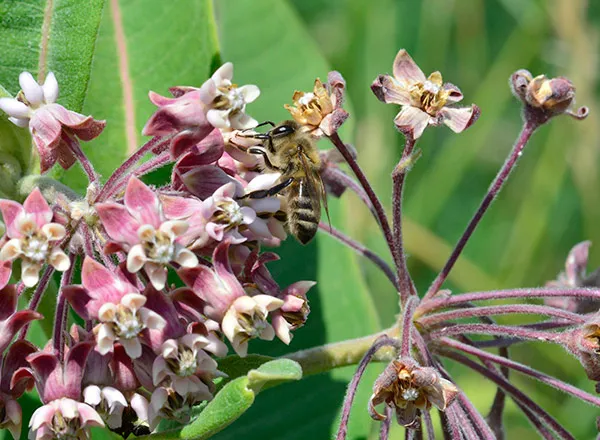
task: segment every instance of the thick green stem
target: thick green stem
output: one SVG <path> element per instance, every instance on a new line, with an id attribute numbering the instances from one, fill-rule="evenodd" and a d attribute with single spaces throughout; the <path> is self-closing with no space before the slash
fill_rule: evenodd
<path id="1" fill-rule="evenodd" d="M 384 331 L 371 335 L 351 340 L 342 341 L 292 353 L 284 356 L 299 363 L 302 367 L 304 376 L 326 372 L 341 367 L 358 364 L 377 338 L 382 335 L 386 335 L 392 338 L 397 338 L 399 334 L 398 327 L 393 327 Z M 395 356 L 395 350 L 391 347 L 388 347 L 380 349 L 371 361 L 390 362 Z"/>

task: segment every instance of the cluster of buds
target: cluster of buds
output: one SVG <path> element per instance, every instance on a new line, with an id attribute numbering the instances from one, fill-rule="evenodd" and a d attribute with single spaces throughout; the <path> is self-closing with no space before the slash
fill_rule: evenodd
<path id="1" fill-rule="evenodd" d="M 78 158 L 92 183 L 85 198 L 70 201 L 60 195 L 50 200 L 36 187 L 22 204 L 9 200 L 0 200 L 0 208 L 5 226 L 0 243 L 1 334 L 0 349 L 4 354 L 0 387 L 0 424 L 18 438 L 21 430 L 21 411 L 16 399 L 26 390 L 36 386 L 43 404 L 35 413 L 29 423 L 31 439 L 89 438 L 89 426 L 104 426 L 124 436 L 151 432 L 163 418 L 188 423 L 192 407 L 213 399 L 216 378 L 223 376 L 216 362 L 232 349 L 238 356 L 246 356 L 251 339 L 280 340 L 290 345 L 293 331 L 305 324 L 309 311 L 307 293 L 315 282 L 300 281 L 281 289 L 265 265 L 279 257 L 274 253 L 260 251 L 263 246 L 278 246 L 286 237 L 285 225 L 277 214 L 285 209 L 279 194 L 258 198 L 245 195 L 267 190 L 278 183 L 280 173 L 261 173 L 259 159 L 245 150 L 258 142 L 246 133 L 258 123 L 245 112 L 247 104 L 259 97 L 259 89 L 253 85 L 239 87 L 232 82 L 233 66 L 226 62 L 200 88 L 178 87 L 171 89 L 172 99 L 150 92 L 150 100 L 159 107 L 144 127 L 143 133 L 153 137 L 101 186 L 78 141 L 99 136 L 105 123 L 68 110 L 56 103 L 59 87 L 52 73 L 40 87 L 29 73 L 20 75 L 22 90 L 15 99 L 2 98 L 0 106 L 17 126 L 30 127 L 45 173 L 56 161 L 66 169 Z M 20 338 L 10 345 L 14 335 L 31 321 L 44 318 L 35 311 L 55 271 L 63 272 L 53 340 L 41 350 Z M 140 179 L 145 173 L 174 162 L 171 182 L 160 188 L 149 187 Z M 25 288 L 34 288 L 29 309 L 16 311 L 17 294 Z M 66 337 L 68 306 L 85 321 L 85 329 L 74 324 Z M 81 285 L 73 284 L 76 261 L 81 260 Z M 11 285 L 12 265 L 20 261 L 21 274 Z M 148 151 L 156 156 L 147 164 L 135 163 Z"/>

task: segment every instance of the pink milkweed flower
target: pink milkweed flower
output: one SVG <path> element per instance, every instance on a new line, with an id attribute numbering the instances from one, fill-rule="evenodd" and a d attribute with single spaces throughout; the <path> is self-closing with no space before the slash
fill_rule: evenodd
<path id="1" fill-rule="evenodd" d="M 307 319 L 310 309 L 306 293 L 317 283 L 312 281 L 298 281 L 281 290 L 266 267 L 267 262 L 279 260 L 278 255 L 271 253 L 265 253 L 259 256 L 257 251 L 253 251 L 247 258 L 244 264 L 244 275 L 248 283 L 244 284 L 246 291 L 255 291 L 279 298 L 284 302 L 280 308 L 273 312 L 271 320 L 276 336 L 288 346 L 293 336 L 291 332 L 303 326 Z"/>
<path id="2" fill-rule="evenodd" d="M 28 367 L 26 357 L 38 350 L 33 345 L 23 340 L 19 340 L 10 346 L 7 352 L 1 360 L 0 377 L 0 429 L 5 429 L 9 431 L 15 440 L 19 439 L 21 434 L 22 416 L 22 410 L 17 400 L 24 392 L 33 388 L 34 384 L 33 378 L 29 375 L 15 374 L 19 369 Z"/>
<path id="3" fill-rule="evenodd" d="M 398 130 L 409 135 L 414 139 L 419 138 L 427 126 L 444 124 L 457 133 L 464 131 L 476 121 L 481 113 L 479 109 L 474 103 L 471 107 L 461 108 L 448 107 L 448 104 L 453 104 L 462 100 L 463 96 L 460 90 L 455 86 L 449 83 L 443 83 L 441 73 L 436 71 L 427 78 L 407 52 L 401 48 L 394 61 L 393 70 L 393 76 L 385 75 L 379 75 L 370 88 L 378 99 L 385 103 L 399 104 L 403 107 L 396 117 L 394 121 Z"/>
<path id="4" fill-rule="evenodd" d="M 63 289 L 63 293 L 75 311 L 84 319 L 95 319 L 101 322 L 93 329 L 96 337 L 96 350 L 103 355 L 111 351 L 115 342 L 120 342 L 129 356 L 134 359 L 142 355 L 140 337 L 145 329 L 162 329 L 166 324 L 165 319 L 155 312 L 145 307 L 146 299 L 125 277 L 122 273 L 114 274 L 106 268 L 87 256 L 82 268 L 82 286 L 68 286 Z"/>
<path id="5" fill-rule="evenodd" d="M 75 163 L 76 159 L 67 142 L 77 142 L 76 137 L 85 141 L 91 140 L 100 135 L 106 125 L 106 121 L 99 121 L 69 110 L 60 105 L 55 103 L 59 92 L 58 84 L 54 74 L 50 72 L 47 76 L 43 85 L 39 85 L 29 72 L 24 72 L 19 75 L 19 80 L 22 90 L 15 99 L 11 98 L 0 98 L 0 109 L 9 115 L 9 120 L 19 127 L 28 127 L 31 133 L 41 159 L 41 172 L 43 173 L 50 169 L 57 160 L 64 169 L 68 169 Z"/>
<path id="6" fill-rule="evenodd" d="M 173 136 L 169 143 L 172 158 L 177 158 L 207 137 L 215 129 L 208 121 L 206 117 L 206 109 L 201 99 L 201 89 L 176 87 L 170 90 L 174 98 L 164 97 L 153 92 L 149 92 L 149 97 L 152 103 L 158 107 L 156 111 L 147 122 L 142 131 L 145 136 Z M 154 150 L 155 155 L 162 150 Z"/>
<path id="7" fill-rule="evenodd" d="M 192 393 L 198 396 L 202 395 L 204 401 L 212 399 L 212 381 L 218 374 L 216 361 L 210 357 L 204 349 L 209 343 L 208 339 L 201 335 L 195 334 L 187 334 L 177 339 L 170 339 L 164 342 L 153 365 L 153 381 L 155 385 L 160 386 L 166 381 L 175 392 L 182 396 Z"/>
<path id="8" fill-rule="evenodd" d="M 143 268 L 156 289 L 162 289 L 166 283 L 168 263 L 174 262 L 184 267 L 195 267 L 198 263 L 198 258 L 184 246 L 182 239 L 190 224 L 183 220 L 170 221 L 165 218 L 159 198 L 153 191 L 137 178 L 130 177 L 125 193 L 124 205 L 111 202 L 97 204 L 96 209 L 102 223 L 109 236 L 116 243 L 117 247 L 127 252 L 127 270 L 132 273 L 136 273 Z"/>
<path id="9" fill-rule="evenodd" d="M 252 85 L 238 86 L 232 82 L 233 74 L 233 63 L 227 62 L 214 72 L 211 78 L 204 83 L 199 90 L 201 99 L 207 109 L 206 116 L 208 120 L 214 127 L 222 129 L 247 129 L 257 126 L 257 121 L 246 114 L 245 111 L 246 104 L 250 103 L 256 100 L 260 94 L 258 86 Z"/>
<path id="10" fill-rule="evenodd" d="M 81 402 L 81 389 L 84 368 L 88 356 L 93 346 L 87 342 L 74 344 L 66 354 L 63 364 L 54 353 L 44 351 L 28 355 L 27 360 L 31 367 L 31 374 L 35 379 L 37 389 L 44 405 L 34 412 L 29 423 L 31 439 L 42 440 L 58 438 L 70 438 L 89 439 L 89 428 L 93 426 L 103 427 L 104 424 L 99 414 L 90 406 Z"/>
<path id="11" fill-rule="evenodd" d="M 17 259 L 21 259 L 22 268 L 21 277 L 24 284 L 28 287 L 32 287 L 36 285 L 39 279 L 39 272 L 45 263 L 52 265 L 55 269 L 62 272 L 70 268 L 70 261 L 66 254 L 61 250 L 58 244 L 66 235 L 65 227 L 57 223 L 52 223 L 53 212 L 39 190 L 35 188 L 22 204 L 9 200 L 0 200 L 0 208 L 6 224 L 8 240 L 2 247 L 0 251 L 0 260 L 7 261 L 13 261 Z M 0 279 L 4 278 L 3 274 Z"/>
<path id="12" fill-rule="evenodd" d="M 228 256 L 230 242 L 222 242 L 215 249 L 213 256 L 213 269 L 201 265 L 192 269 L 182 269 L 178 271 L 181 278 L 193 291 L 203 305 L 203 312 L 208 318 L 220 323 L 221 330 L 231 343 L 236 353 L 242 357 L 246 356 L 249 340 L 257 337 L 266 340 L 272 340 L 275 335 L 274 329 L 267 320 L 269 313 L 275 311 L 283 305 L 283 300 L 267 295 L 260 294 L 252 296 L 247 295 L 242 286 L 232 271 Z"/>

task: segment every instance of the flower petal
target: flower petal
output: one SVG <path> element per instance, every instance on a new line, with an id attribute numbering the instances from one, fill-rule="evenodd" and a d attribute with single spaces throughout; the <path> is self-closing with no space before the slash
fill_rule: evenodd
<path id="1" fill-rule="evenodd" d="M 408 83 L 421 82 L 425 82 L 426 78 L 424 74 L 410 56 L 405 49 L 401 49 L 396 56 L 393 66 L 393 73 L 395 78 L 400 81 L 404 81 Z"/>
<path id="2" fill-rule="evenodd" d="M 33 77 L 31 73 L 27 72 L 22 72 L 19 76 L 19 83 L 27 101 L 33 106 L 36 107 L 42 104 L 44 96 L 42 87 L 38 83 Z"/>
<path id="3" fill-rule="evenodd" d="M 155 193 L 139 179 L 135 177 L 130 177 L 125 193 L 124 201 L 129 213 L 137 219 L 141 225 L 148 224 L 156 228 L 160 226 L 161 222 L 160 207 L 159 199 Z"/>
<path id="4" fill-rule="evenodd" d="M 46 78 L 42 87 L 44 98 L 47 104 L 55 103 L 59 93 L 59 88 L 58 83 L 55 76 L 53 72 L 49 72 Z"/>
<path id="5" fill-rule="evenodd" d="M 477 120 L 480 115 L 480 109 L 475 105 L 470 106 L 472 107 L 458 108 L 444 107 L 441 111 L 444 124 L 448 126 L 452 130 L 457 133 L 460 133 L 469 127 Z"/>
<path id="6" fill-rule="evenodd" d="M 129 211 L 122 205 L 110 202 L 106 203 L 99 203 L 95 205 L 96 211 L 99 216 L 103 226 L 108 234 L 113 240 L 130 245 L 136 245 L 139 241 L 137 231 L 140 225 L 138 221 L 130 215 Z"/>
<path id="7" fill-rule="evenodd" d="M 407 133 L 415 139 L 419 138 L 429 123 L 431 117 L 426 113 L 417 108 L 410 106 L 405 106 L 394 120 L 397 129 L 403 133 Z"/>
<path id="8" fill-rule="evenodd" d="M 23 206 L 26 212 L 33 215 L 38 226 L 40 228 L 51 221 L 53 216 L 53 213 L 40 190 L 36 187 L 26 199 L 23 204 Z"/>

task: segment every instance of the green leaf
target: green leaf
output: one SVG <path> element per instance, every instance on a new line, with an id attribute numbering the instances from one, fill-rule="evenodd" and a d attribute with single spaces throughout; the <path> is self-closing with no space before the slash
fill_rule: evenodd
<path id="1" fill-rule="evenodd" d="M 295 361 L 288 359 L 278 359 L 266 363 L 255 369 L 248 372 L 247 376 L 249 380 L 248 387 L 252 389 L 256 394 L 266 387 L 276 386 L 284 382 L 295 380 L 300 380 L 302 377 L 302 370 L 300 365 Z"/>
<path id="2" fill-rule="evenodd" d="M 100 25 L 98 39 L 88 92 L 82 112 L 107 121 L 107 127 L 101 136 L 89 143 L 82 145 L 84 150 L 105 181 L 126 157 L 149 139 L 141 137 L 141 130 L 156 108 L 148 99 L 149 90 L 168 96 L 168 88 L 177 85 L 200 86 L 210 75 L 213 61 L 219 58 L 211 0 L 174 0 L 167 2 L 160 0 L 130 1 L 122 0 L 108 2 Z M 82 191 L 87 181 L 80 169 L 74 167 L 63 176 L 63 182 Z"/>
<path id="3" fill-rule="evenodd" d="M 257 394 L 263 389 L 288 381 L 293 381 L 301 379 L 302 371 L 299 364 L 288 359 L 279 359 L 264 363 L 256 369 L 250 370 L 246 376 L 238 377 L 224 386 L 208 404 L 196 420 L 179 430 L 158 433 L 150 436 L 139 437 L 144 438 L 161 440 L 174 439 L 200 440 L 208 438 L 220 431 L 232 423 L 251 407 Z"/>
<path id="4" fill-rule="evenodd" d="M 290 103 L 294 90 L 311 91 L 315 77 L 325 78 L 330 68 L 313 39 L 287 1 L 273 0 L 255 0 L 251 2 L 237 2 L 229 0 L 219 2 L 217 12 L 224 61 L 233 61 L 235 70 L 234 77 L 236 84 L 257 84 L 261 90 L 261 98 L 247 107 L 248 112 L 258 120 L 281 120 L 291 117 L 283 108 L 283 103 Z M 301 246 L 291 237 L 276 251 L 281 257 L 281 261 L 269 264 L 269 268 L 278 282 L 284 287 L 298 280 L 317 280 L 319 284 L 308 293 L 311 310 L 306 326 L 297 330 L 289 347 L 277 341 L 266 342 L 251 341 L 249 351 L 276 356 L 302 349 L 373 333 L 381 329 L 371 296 L 366 287 L 359 265 L 359 259 L 352 252 L 321 232 L 308 246 Z M 288 440 L 310 438 L 326 438 L 337 429 L 338 418 L 346 387 L 355 369 L 351 366 L 331 373 L 312 376 L 295 383 L 285 384 L 270 391 L 258 400 L 240 420 L 216 436 L 219 440 L 245 438 L 252 431 L 252 438 L 284 438 Z M 351 419 L 350 438 L 367 437 L 373 424 L 365 411 L 358 410 Z M 330 200 L 330 207 L 332 225 L 345 231 L 348 221 L 346 200 Z M 357 408 L 365 408 L 376 372 L 368 370 L 357 398 Z M 343 137 L 346 142 L 352 142 L 350 119 Z M 332 148 L 324 140 L 321 148 Z M 346 108 L 352 114 L 351 104 L 347 103 Z M 348 88 L 357 86 L 349 83 Z"/>

